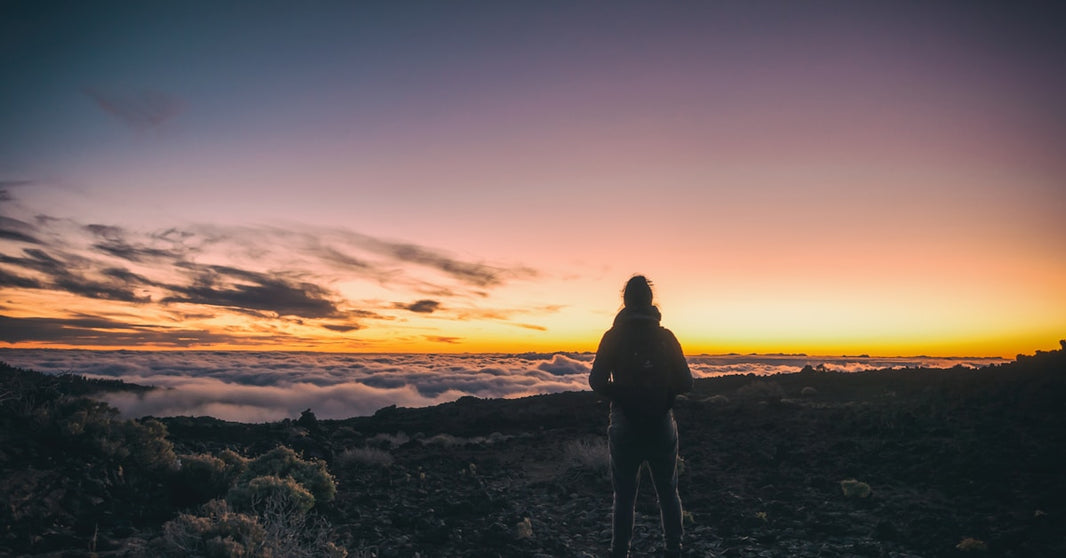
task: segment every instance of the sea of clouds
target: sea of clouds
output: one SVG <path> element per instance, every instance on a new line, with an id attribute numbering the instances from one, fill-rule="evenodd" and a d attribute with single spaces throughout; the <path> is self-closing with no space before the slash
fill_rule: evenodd
<path id="1" fill-rule="evenodd" d="M 142 394 L 120 393 L 106 395 L 106 400 L 127 416 L 211 416 L 226 420 L 246 422 L 265 422 L 298 417 L 304 409 L 312 409 L 319 418 L 337 419 L 370 414 L 387 405 L 410 407 L 430 406 L 464 397 L 503 398 L 588 389 L 587 376 L 595 355 L 584 353 L 525 354 L 365 354 L 290 352 L 186 351 L 116 351 L 0 349 L 0 360 L 17 367 L 48 373 L 74 373 L 90 377 L 114 379 L 162 388 Z M 695 377 L 735 374 L 766 375 L 798 371 L 808 364 L 846 372 L 895 367 L 977 367 L 1005 361 L 997 358 L 863 357 L 811 357 L 804 355 L 703 355 L 687 357 Z"/>

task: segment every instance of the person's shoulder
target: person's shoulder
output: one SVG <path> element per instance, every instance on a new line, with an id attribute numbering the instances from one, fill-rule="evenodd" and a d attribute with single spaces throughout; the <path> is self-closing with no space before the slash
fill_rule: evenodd
<path id="1" fill-rule="evenodd" d="M 669 338 L 676 338 L 675 334 L 668 328 L 665 327 L 660 325 L 659 330 L 660 334 Z"/>
<path id="2" fill-rule="evenodd" d="M 666 327 L 660 326 L 659 331 L 660 339 L 669 344 L 674 345 L 680 346 L 678 339 L 672 331 Z"/>

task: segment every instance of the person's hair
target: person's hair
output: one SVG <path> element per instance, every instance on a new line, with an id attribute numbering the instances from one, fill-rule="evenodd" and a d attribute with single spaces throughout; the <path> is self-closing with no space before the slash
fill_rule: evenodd
<path id="1" fill-rule="evenodd" d="M 627 282 L 623 291 L 623 298 L 624 306 L 628 308 L 637 308 L 648 307 L 652 305 L 653 296 L 650 281 L 642 275 L 633 275 Z"/>

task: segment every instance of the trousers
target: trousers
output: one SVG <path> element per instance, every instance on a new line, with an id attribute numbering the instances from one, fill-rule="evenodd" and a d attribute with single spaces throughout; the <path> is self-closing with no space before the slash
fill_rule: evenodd
<path id="1" fill-rule="evenodd" d="M 658 501 L 665 548 L 669 551 L 679 549 L 683 533 L 682 518 L 682 505 L 678 490 L 677 458 L 678 454 L 678 432 L 672 410 L 659 418 L 648 420 L 631 420 L 619 409 L 612 409 L 608 431 L 611 477 L 614 495 L 613 503 L 611 556 L 626 556 L 632 539 L 636 498 L 639 488 L 641 464 L 647 463 Z"/>

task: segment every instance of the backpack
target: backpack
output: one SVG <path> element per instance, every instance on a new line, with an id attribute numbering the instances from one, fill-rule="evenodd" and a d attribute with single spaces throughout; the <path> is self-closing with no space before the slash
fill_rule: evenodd
<path id="1" fill-rule="evenodd" d="M 671 356 L 664 329 L 656 326 L 628 328 L 622 331 L 613 373 L 616 393 L 615 401 L 620 405 L 627 418 L 634 420 L 646 420 L 660 418 L 673 407 L 675 393 L 671 390 L 672 379 Z"/>

